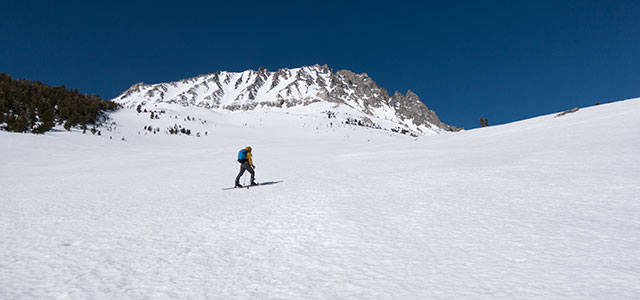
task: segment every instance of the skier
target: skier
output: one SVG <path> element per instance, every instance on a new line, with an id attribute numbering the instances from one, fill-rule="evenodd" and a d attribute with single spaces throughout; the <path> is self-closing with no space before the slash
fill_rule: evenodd
<path id="1" fill-rule="evenodd" d="M 246 170 L 251 174 L 251 178 L 250 185 L 258 185 L 255 181 L 255 174 L 254 170 L 255 166 L 253 165 L 252 158 L 252 152 L 251 154 L 252 148 L 248 146 L 238 152 L 238 161 L 241 165 L 240 166 L 240 170 L 235 180 L 235 187 L 243 187 L 239 182 L 240 179 Z"/>

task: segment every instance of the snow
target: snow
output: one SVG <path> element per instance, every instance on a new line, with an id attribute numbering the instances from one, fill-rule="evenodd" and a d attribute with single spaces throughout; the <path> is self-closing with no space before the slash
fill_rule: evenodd
<path id="1" fill-rule="evenodd" d="M 415 138 L 382 130 L 343 125 L 306 109 L 279 111 L 222 112 L 165 104 L 145 108 L 167 111 L 157 121 L 128 108 L 112 115 L 118 126 L 97 136 L 75 132 L 59 132 L 37 135 L 0 132 L 0 189 L 0 299 L 319 299 L 640 299 L 640 139 L 640 98 L 582 109 L 558 118 L 553 114 L 513 123 L 454 133 Z M 258 181 L 283 181 L 272 185 L 239 190 L 222 191 L 232 185 L 239 165 L 234 161 L 238 149 L 252 145 Z M 207 136 L 168 136 L 163 130 L 176 123 L 198 132 L 208 131 Z M 146 124 L 163 129 L 160 134 L 143 134 Z M 187 114 L 197 121 L 185 121 Z M 324 107 L 311 105 L 320 112 Z"/>

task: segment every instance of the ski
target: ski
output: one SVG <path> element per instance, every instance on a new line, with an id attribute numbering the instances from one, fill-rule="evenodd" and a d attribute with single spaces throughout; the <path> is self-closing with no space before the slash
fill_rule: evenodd
<path id="1" fill-rule="evenodd" d="M 240 187 L 234 187 L 222 188 L 222 190 L 243 189 L 248 189 L 254 187 L 262 186 L 267 185 L 271 185 L 276 184 L 281 182 L 283 181 L 271 181 L 269 182 L 262 182 L 255 185 L 248 185 Z"/>

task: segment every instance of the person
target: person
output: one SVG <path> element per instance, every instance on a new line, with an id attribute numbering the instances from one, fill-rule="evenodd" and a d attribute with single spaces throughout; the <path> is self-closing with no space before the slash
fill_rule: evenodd
<path id="1" fill-rule="evenodd" d="M 258 185 L 255 181 L 255 170 L 254 172 L 255 167 L 252 161 L 252 147 L 248 146 L 238 152 L 238 161 L 241 165 L 240 166 L 240 170 L 235 180 L 235 187 L 243 187 L 239 181 L 245 171 L 248 171 L 251 175 L 250 185 Z"/>

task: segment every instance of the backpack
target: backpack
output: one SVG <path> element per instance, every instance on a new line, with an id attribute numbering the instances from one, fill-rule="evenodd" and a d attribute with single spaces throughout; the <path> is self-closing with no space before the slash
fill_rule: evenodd
<path id="1" fill-rule="evenodd" d="M 245 163 L 247 160 L 247 150 L 245 149 L 243 149 L 239 151 L 238 156 L 238 162 L 241 163 Z"/>

